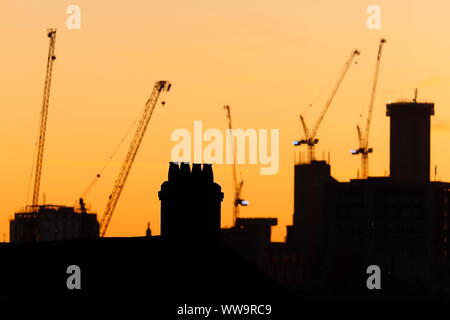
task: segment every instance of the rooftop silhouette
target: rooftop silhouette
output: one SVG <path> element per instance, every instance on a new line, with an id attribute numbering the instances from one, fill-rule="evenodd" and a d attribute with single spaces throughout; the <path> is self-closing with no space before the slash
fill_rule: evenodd
<path id="1" fill-rule="evenodd" d="M 188 297 L 218 302 L 230 296 L 243 299 L 249 295 L 262 299 L 282 300 L 289 303 L 306 299 L 354 297 L 371 299 L 407 297 L 450 298 L 448 242 L 450 183 L 429 181 L 429 120 L 435 109 L 432 103 L 402 103 L 387 104 L 387 114 L 391 119 L 391 173 L 389 177 L 371 177 L 341 182 L 332 177 L 330 165 L 324 161 L 313 160 L 306 164 L 296 164 L 294 168 L 294 205 L 293 224 L 288 226 L 286 242 L 271 242 L 271 228 L 278 223 L 276 218 L 238 218 L 232 228 L 220 229 L 221 205 L 224 195 L 219 184 L 215 182 L 211 164 L 169 163 L 167 180 L 162 183 L 158 196 L 161 202 L 161 236 L 153 236 L 149 224 L 144 238 L 98 238 L 98 226 L 83 225 L 70 238 L 66 226 L 77 226 L 78 221 L 95 218 L 84 209 L 78 212 L 72 208 L 44 206 L 32 213 L 17 213 L 11 225 L 18 239 L 32 239 L 0 245 L 0 254 L 8 263 L 0 265 L 0 274 L 8 296 L 20 296 L 24 291 L 49 297 L 84 297 L 123 292 L 138 296 L 149 287 L 162 296 L 180 301 Z M 80 264 L 87 274 L 82 293 L 68 292 L 64 286 L 64 274 L 54 276 L 60 268 L 73 263 Z M 366 268 L 370 265 L 378 265 L 383 273 L 383 291 L 369 291 L 366 287 Z M 48 229 L 46 238 L 36 237 L 37 226 L 54 220 L 54 228 Z M 87 230 L 96 236 L 85 237 Z M 404 145 L 414 146 L 404 152 Z"/>

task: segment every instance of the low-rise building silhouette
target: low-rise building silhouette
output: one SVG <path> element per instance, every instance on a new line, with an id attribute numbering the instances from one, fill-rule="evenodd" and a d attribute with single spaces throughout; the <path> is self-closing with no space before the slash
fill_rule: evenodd
<path id="1" fill-rule="evenodd" d="M 277 219 L 273 218 L 237 218 L 234 226 L 230 228 L 222 229 L 221 234 L 221 240 L 262 270 L 265 270 L 266 259 L 266 255 L 271 243 L 271 227 L 277 224 Z"/>
<path id="2" fill-rule="evenodd" d="M 10 242 L 32 242 L 76 239 L 95 238 L 99 236 L 99 226 L 96 213 L 88 213 L 85 208 L 79 209 L 74 207 L 55 205 L 40 205 L 36 206 L 29 206 L 14 215 L 14 219 L 10 221 Z"/>

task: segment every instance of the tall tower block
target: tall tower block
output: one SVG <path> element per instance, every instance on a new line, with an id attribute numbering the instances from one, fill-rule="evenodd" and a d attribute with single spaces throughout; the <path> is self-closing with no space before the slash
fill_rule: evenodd
<path id="1" fill-rule="evenodd" d="M 189 163 L 181 163 L 181 165 L 171 162 L 169 167 L 168 180 L 161 185 L 161 189 L 158 194 L 161 204 L 161 236 L 165 238 L 175 239 L 179 240 L 197 238 L 219 241 L 220 235 L 221 209 L 221 204 L 224 195 L 221 191 L 221 186 L 214 182 L 213 172 L 211 164 L 193 164 L 191 169 Z"/>
<path id="2" fill-rule="evenodd" d="M 394 180 L 406 182 L 428 182 L 430 174 L 430 116 L 434 114 L 434 103 L 421 103 L 413 101 L 414 102 L 399 102 L 387 104 L 387 108 L 386 115 L 390 117 L 390 177 Z"/>

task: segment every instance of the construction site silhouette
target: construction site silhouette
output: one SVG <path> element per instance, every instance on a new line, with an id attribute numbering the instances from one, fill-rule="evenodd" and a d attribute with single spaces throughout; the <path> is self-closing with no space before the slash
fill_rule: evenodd
<path id="1" fill-rule="evenodd" d="M 430 299 L 450 299 L 449 219 L 450 201 L 450 183 L 430 180 L 430 118 L 435 112 L 434 102 L 418 102 L 417 96 L 411 101 L 389 102 L 385 109 L 390 121 L 390 176 L 375 177 L 369 176 L 368 157 L 373 150 L 368 145 L 368 136 L 382 49 L 386 39 L 380 39 L 367 125 L 364 132 L 358 127 L 359 147 L 351 153 L 361 155 L 361 172 L 357 179 L 341 182 L 332 176 L 330 162 L 316 159 L 314 149 L 319 140 L 314 136 L 349 67 L 360 51 L 354 49 L 319 119 L 311 133 L 301 115 L 306 138 L 293 143 L 299 146 L 306 143 L 308 150 L 307 162 L 297 161 L 294 165 L 294 209 L 291 225 L 287 226 L 285 241 L 273 242 L 271 231 L 279 223 L 276 217 L 239 217 L 239 207 L 249 204 L 241 196 L 243 180 L 238 181 L 235 162 L 233 169 L 234 188 L 233 226 L 221 229 L 222 186 L 214 178 L 213 165 L 208 163 L 169 162 L 167 181 L 163 182 L 157 195 L 160 202 L 160 235 L 154 235 L 149 224 L 141 237 L 104 237 L 150 120 L 162 94 L 172 87 L 168 81 L 157 81 L 146 104 L 102 217 L 90 211 L 81 196 L 78 207 L 38 203 L 40 182 L 56 31 L 49 28 L 50 43 L 42 113 L 39 130 L 33 201 L 14 215 L 10 222 L 10 243 L 0 243 L 0 299 L 19 299 L 31 297 L 88 301 L 93 298 L 123 298 L 152 303 L 153 312 L 171 310 L 185 304 L 265 304 L 273 306 L 273 316 L 286 317 L 299 313 L 298 306 L 306 301 L 325 299 L 349 299 L 372 300 L 413 298 Z M 381 270 L 381 289 L 370 289 L 367 281 L 371 265 Z M 80 282 L 75 289 L 67 284 L 72 265 L 80 273 Z M 230 107 L 226 105 L 228 128 L 232 130 Z"/>

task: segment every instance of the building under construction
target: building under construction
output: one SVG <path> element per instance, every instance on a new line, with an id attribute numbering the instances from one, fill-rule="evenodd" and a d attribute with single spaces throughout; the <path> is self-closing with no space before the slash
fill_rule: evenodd
<path id="1" fill-rule="evenodd" d="M 386 114 L 390 119 L 390 176 L 359 178 L 344 183 L 333 178 L 329 163 L 308 158 L 309 162 L 296 164 L 294 170 L 294 207 L 293 224 L 288 226 L 286 242 L 270 243 L 270 227 L 275 224 L 268 219 L 262 220 L 265 224 L 257 228 L 237 227 L 221 231 L 223 240 L 284 286 L 296 289 L 323 289 L 322 293 L 331 292 L 342 294 L 366 294 L 365 290 L 366 268 L 371 265 L 378 265 L 383 272 L 384 290 L 412 295 L 416 293 L 438 295 L 450 288 L 449 240 L 450 183 L 430 180 L 430 116 L 434 114 L 434 104 L 414 101 L 389 103 L 386 108 Z M 254 230 L 260 230 L 266 237 L 258 237 Z"/>
<path id="2" fill-rule="evenodd" d="M 19 212 L 15 213 L 14 219 L 10 221 L 10 242 L 29 242 L 48 241 L 72 239 L 95 238 L 99 236 L 99 225 L 97 221 L 97 215 L 94 213 L 89 213 L 84 206 L 80 208 L 56 205 L 40 205 L 36 206 L 29 206 Z"/>
<path id="3" fill-rule="evenodd" d="M 47 31 L 47 36 L 50 40 L 47 61 L 43 100 L 38 133 L 38 141 L 36 147 L 36 159 L 34 175 L 34 184 L 32 202 L 19 212 L 15 214 L 14 220 L 10 220 L 10 242 L 31 242 L 86 238 L 103 237 L 106 232 L 128 176 L 154 110 L 162 91 L 170 91 L 171 85 L 168 81 L 157 81 L 148 100 L 132 141 L 110 196 L 104 213 L 99 223 L 95 213 L 88 213 L 83 198 L 91 187 L 93 182 L 79 200 L 80 207 L 78 208 L 68 206 L 40 205 L 39 200 L 45 143 L 53 65 L 56 58 L 55 53 L 56 29 L 50 27 Z M 97 174 L 96 180 L 102 175 Z M 166 103 L 162 101 L 162 106 Z"/>
<path id="4" fill-rule="evenodd" d="M 448 249 L 450 197 L 450 183 L 430 180 L 430 115 L 434 114 L 434 103 L 420 103 L 415 100 L 411 102 L 388 103 L 386 111 L 391 123 L 390 142 L 390 175 L 386 177 L 370 177 L 363 179 L 354 179 L 347 182 L 339 182 L 332 177 L 329 164 L 323 161 L 313 161 L 308 164 L 299 164 L 295 166 L 294 216 L 293 225 L 288 227 L 287 245 L 298 248 L 308 262 L 305 269 L 307 279 L 318 279 L 332 285 L 335 281 L 338 287 L 351 283 L 355 283 L 354 278 L 359 278 L 367 266 L 374 264 L 379 266 L 384 273 L 396 281 L 425 287 L 430 290 L 437 290 L 448 285 L 449 264 Z"/>

